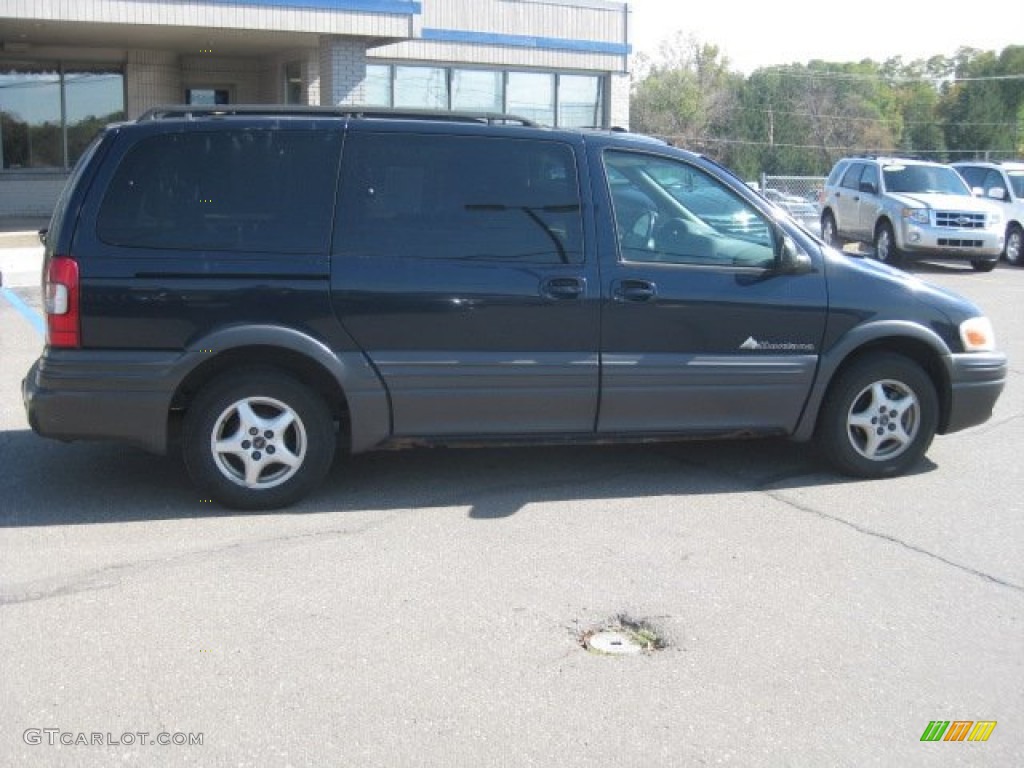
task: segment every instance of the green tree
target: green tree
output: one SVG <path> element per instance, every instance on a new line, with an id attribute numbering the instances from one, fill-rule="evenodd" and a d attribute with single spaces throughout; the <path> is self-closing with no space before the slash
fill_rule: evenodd
<path id="1" fill-rule="evenodd" d="M 631 118 L 638 131 L 663 137 L 679 144 L 717 157 L 721 155 L 721 136 L 729 131 L 743 77 L 729 70 L 728 63 L 716 46 L 703 44 L 693 38 L 678 34 L 663 45 L 658 60 L 643 59 L 639 65 L 646 75 L 635 85 L 631 103 Z"/>

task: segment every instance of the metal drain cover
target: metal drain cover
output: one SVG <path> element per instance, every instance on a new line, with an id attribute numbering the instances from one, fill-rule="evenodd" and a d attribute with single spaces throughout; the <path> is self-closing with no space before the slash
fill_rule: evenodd
<path id="1" fill-rule="evenodd" d="M 616 630 L 604 630 L 593 633 L 586 638 L 585 644 L 588 649 L 599 653 L 619 655 L 637 654 L 644 650 L 644 646 L 640 644 L 634 634 L 626 631 Z"/>

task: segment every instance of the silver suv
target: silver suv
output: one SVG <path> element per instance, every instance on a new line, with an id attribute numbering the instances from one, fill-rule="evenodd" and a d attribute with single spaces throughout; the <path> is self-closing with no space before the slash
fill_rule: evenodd
<path id="1" fill-rule="evenodd" d="M 841 159 L 830 173 L 823 192 L 821 222 L 823 240 L 838 248 L 848 241 L 863 242 L 874 246 L 874 257 L 883 262 L 898 263 L 903 257 L 969 260 L 975 270 L 988 272 L 996 266 L 1004 244 L 1003 214 L 996 202 L 975 198 L 963 178 L 950 166 L 933 162 L 887 157 L 865 157 Z"/>
<path id="2" fill-rule="evenodd" d="M 1000 163 L 963 161 L 952 165 L 963 176 L 976 196 L 997 200 L 1004 211 L 1006 222 L 1004 256 L 1009 263 L 1024 267 L 1024 254 L 1022 250 L 1024 235 L 1024 168 L 1024 162 L 1004 162 Z"/>

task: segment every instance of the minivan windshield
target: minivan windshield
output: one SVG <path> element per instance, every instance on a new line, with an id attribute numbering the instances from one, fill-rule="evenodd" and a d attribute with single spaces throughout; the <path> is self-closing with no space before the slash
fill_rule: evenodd
<path id="1" fill-rule="evenodd" d="M 886 190 L 890 192 L 905 193 L 932 193 L 970 196 L 971 192 L 962 178 L 954 169 L 942 166 L 920 165 L 902 165 L 894 164 L 883 166 L 883 174 Z"/>

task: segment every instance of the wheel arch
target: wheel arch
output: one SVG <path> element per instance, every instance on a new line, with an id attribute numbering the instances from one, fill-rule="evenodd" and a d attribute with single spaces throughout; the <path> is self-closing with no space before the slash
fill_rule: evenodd
<path id="1" fill-rule="evenodd" d="M 172 438 L 178 436 L 182 416 L 201 389 L 222 374 L 244 368 L 272 369 L 289 373 L 318 394 L 340 425 L 346 445 L 353 451 L 365 450 L 385 440 L 391 434 L 390 408 L 386 392 L 375 371 L 360 352 L 336 354 L 325 344 L 295 329 L 272 326 L 245 326 L 218 331 L 192 344 L 183 359 L 169 413 L 169 430 Z"/>
<path id="2" fill-rule="evenodd" d="M 950 415 L 951 393 L 950 355 L 940 337 L 924 327 L 904 322 L 889 322 L 862 329 L 851 338 L 822 356 L 816 381 L 803 414 L 794 433 L 794 440 L 809 440 L 814 435 L 821 410 L 834 383 L 843 371 L 866 357 L 883 352 L 898 354 L 918 364 L 933 383 L 939 404 L 938 433 L 943 433 L 948 425 Z"/>

